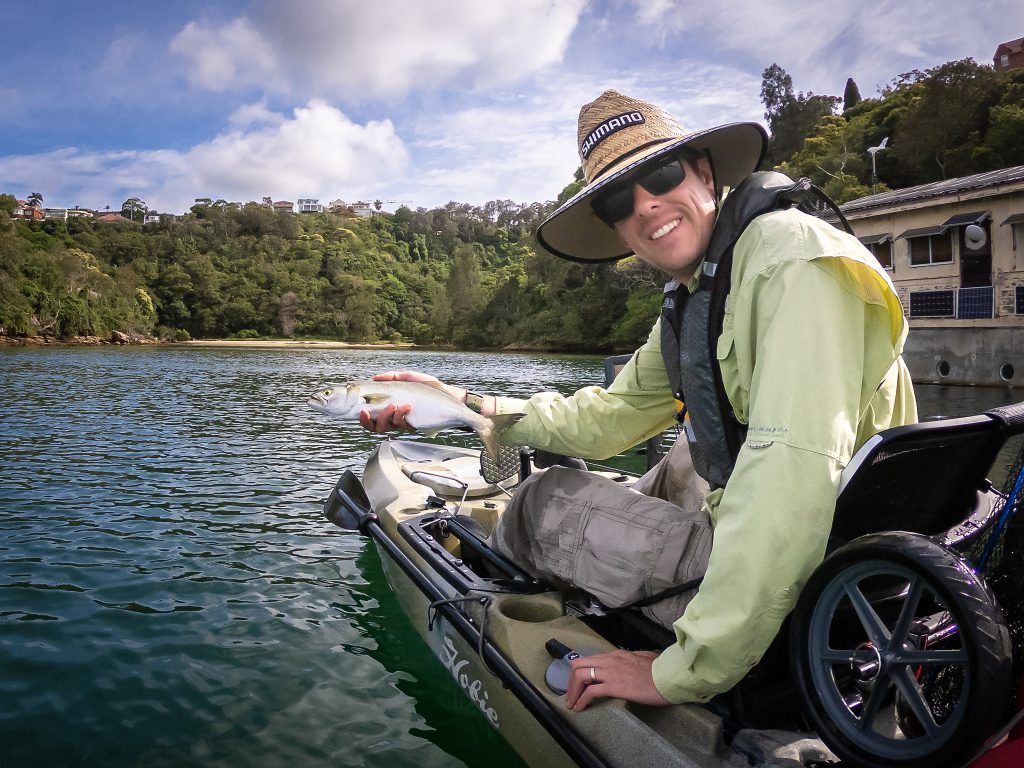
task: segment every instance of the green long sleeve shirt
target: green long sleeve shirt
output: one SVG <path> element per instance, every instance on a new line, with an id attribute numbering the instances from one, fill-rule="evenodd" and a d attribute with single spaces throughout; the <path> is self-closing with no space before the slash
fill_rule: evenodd
<path id="1" fill-rule="evenodd" d="M 698 593 L 674 625 L 677 641 L 653 662 L 655 687 L 671 702 L 704 701 L 736 684 L 764 653 L 825 550 L 842 470 L 863 441 L 882 429 L 917 421 L 916 404 L 908 371 L 900 357 L 908 329 L 891 280 L 856 239 L 812 217 L 791 210 L 764 214 L 749 225 L 735 245 L 732 285 L 717 351 L 728 398 L 739 420 L 748 425 L 748 435 L 726 487 L 709 493 L 704 502 L 714 526 L 714 542 L 707 573 Z M 656 324 L 647 340 L 607 389 L 589 386 L 568 397 L 543 392 L 527 400 L 497 398 L 498 413 L 524 413 L 524 417 L 504 433 L 505 441 L 588 458 L 606 458 L 657 434 L 671 424 L 676 409 L 660 351 L 660 326 Z"/>

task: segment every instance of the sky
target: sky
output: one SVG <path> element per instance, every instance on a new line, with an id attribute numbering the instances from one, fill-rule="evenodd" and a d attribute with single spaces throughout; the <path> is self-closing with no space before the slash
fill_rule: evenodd
<path id="1" fill-rule="evenodd" d="M 525 204 L 554 200 L 579 166 L 575 137 L 578 108 L 609 88 L 662 105 L 690 130 L 735 121 L 764 121 L 760 90 L 763 69 L 776 62 L 792 76 L 795 91 L 841 96 L 849 76 L 867 98 L 905 72 L 968 57 L 989 64 L 998 43 L 1024 36 L 1024 2 L 1017 0 L 460 0 L 238 0 L 113 3 L 96 0 L 52 0 L 44 3 L 7 3 L 0 17 L 0 191 L 22 198 L 39 191 L 46 206 L 119 210 L 126 198 L 139 197 L 153 210 L 181 214 L 200 197 L 243 202 L 255 200 L 385 201 L 385 209 L 508 200 Z"/>

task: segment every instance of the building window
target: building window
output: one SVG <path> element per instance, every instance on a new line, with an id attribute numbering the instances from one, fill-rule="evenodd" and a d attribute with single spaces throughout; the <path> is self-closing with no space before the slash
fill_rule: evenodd
<path id="1" fill-rule="evenodd" d="M 1006 52 L 1000 55 L 1000 61 L 1001 67 L 1005 70 L 1009 68 L 1009 56 Z"/>
<path id="2" fill-rule="evenodd" d="M 870 244 L 866 246 L 879 263 L 887 270 L 893 270 L 892 255 L 892 241 L 888 241 L 880 243 Z"/>
<path id="3" fill-rule="evenodd" d="M 886 270 L 893 270 L 892 237 L 890 234 L 880 234 L 878 235 L 868 235 L 858 237 L 861 243 L 875 258 Z"/>
<path id="4" fill-rule="evenodd" d="M 1024 285 L 1018 285 L 1015 289 L 1015 313 L 1019 315 L 1024 315 Z"/>
<path id="5" fill-rule="evenodd" d="M 943 263 L 949 263 L 953 262 L 952 238 L 949 233 L 909 238 L 910 261 L 912 266 Z"/>
<path id="6" fill-rule="evenodd" d="M 956 317 L 956 290 L 922 291 L 910 291 L 910 318 L 939 317 Z"/>

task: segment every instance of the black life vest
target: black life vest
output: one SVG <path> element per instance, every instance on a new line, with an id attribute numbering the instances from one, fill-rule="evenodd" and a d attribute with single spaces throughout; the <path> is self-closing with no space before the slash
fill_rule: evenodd
<path id="1" fill-rule="evenodd" d="M 733 248 L 742 233 L 755 218 L 768 212 L 795 207 L 812 214 L 839 221 L 847 232 L 853 233 L 836 204 L 806 178 L 795 181 L 778 172 L 759 172 L 751 175 L 726 197 L 722 205 L 702 264 L 698 287 L 691 295 L 685 286 L 674 280 L 666 284 L 661 319 L 661 351 L 675 398 L 685 405 L 678 418 L 689 417 L 684 427 L 695 469 L 714 488 L 725 487 L 746 436 L 747 426 L 737 419 L 726 394 L 717 357 L 718 339 L 722 331 L 726 301 L 730 291 Z"/>

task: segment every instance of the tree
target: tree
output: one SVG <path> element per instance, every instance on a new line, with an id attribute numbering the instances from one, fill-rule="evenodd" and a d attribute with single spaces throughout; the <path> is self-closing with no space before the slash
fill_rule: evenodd
<path id="1" fill-rule="evenodd" d="M 793 85 L 791 76 L 777 63 L 773 63 L 763 71 L 760 98 L 765 107 L 764 117 L 771 127 L 783 107 L 794 99 Z"/>
<path id="2" fill-rule="evenodd" d="M 38 208 L 41 207 L 43 200 L 43 195 L 37 192 L 33 192 L 28 196 L 27 201 L 30 206 Z"/>
<path id="3" fill-rule="evenodd" d="M 123 202 L 121 208 L 121 214 L 134 221 L 134 213 L 138 211 L 144 215 L 149 210 L 147 205 L 140 199 L 136 197 L 132 197 Z"/>
<path id="4" fill-rule="evenodd" d="M 974 158 L 989 120 L 989 110 L 997 104 L 1005 86 L 1001 76 L 990 67 L 980 65 L 969 58 L 951 62 L 923 71 L 916 70 L 900 75 L 883 94 L 887 100 L 899 104 L 898 122 L 893 132 L 892 146 L 899 158 L 903 177 L 899 179 L 902 185 L 919 184 L 971 173 L 977 170 Z"/>
<path id="5" fill-rule="evenodd" d="M 860 179 L 866 175 L 863 147 L 863 127 L 861 122 L 848 121 L 840 115 L 828 115 L 821 120 L 813 133 L 805 139 L 800 150 L 779 167 L 781 171 L 795 178 L 803 176 L 808 177 L 839 204 L 869 194 L 870 190 Z"/>
<path id="6" fill-rule="evenodd" d="M 843 111 L 844 115 L 853 107 L 862 101 L 862 98 L 857 85 L 851 76 L 846 83 L 843 99 Z"/>
<path id="7" fill-rule="evenodd" d="M 763 71 L 761 99 L 765 107 L 765 115 L 771 134 L 768 152 L 768 162 L 773 165 L 786 161 L 800 148 L 801 144 L 823 117 L 833 114 L 840 101 L 839 97 L 816 95 L 811 92 L 794 95 L 791 77 L 778 64 L 774 63 Z"/>
<path id="8" fill-rule="evenodd" d="M 993 107 L 990 113 L 990 126 L 985 138 L 984 149 L 991 157 L 991 164 L 996 167 L 1009 167 L 1024 164 L 1024 143 L 1021 139 L 1024 134 L 1024 104 L 1008 104 Z"/>

